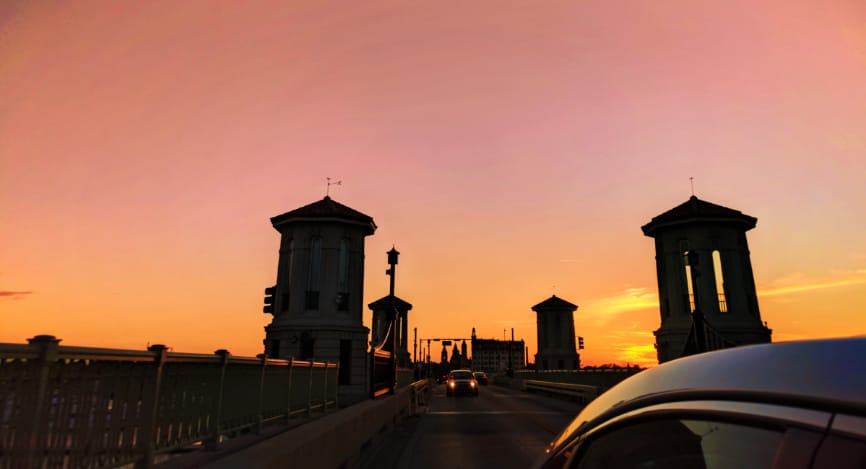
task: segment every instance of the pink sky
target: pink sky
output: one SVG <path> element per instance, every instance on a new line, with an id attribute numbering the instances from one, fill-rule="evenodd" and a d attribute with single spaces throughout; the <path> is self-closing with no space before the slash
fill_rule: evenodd
<path id="1" fill-rule="evenodd" d="M 693 2 L 469 2 L 463 6 L 429 2 L 167 2 L 5 2 L 0 7 L 0 203 L 0 342 L 20 342 L 40 332 L 56 335 L 67 344 L 136 348 L 159 341 L 184 351 L 210 352 L 221 347 L 243 355 L 258 354 L 269 317 L 260 313 L 263 288 L 274 283 L 279 239 L 268 218 L 322 198 L 327 176 L 344 181 L 331 194 L 337 200 L 374 217 L 380 229 L 368 239 L 365 303 L 386 295 L 385 253 L 394 243 L 401 252 L 396 294 L 416 305 L 409 319 L 421 336 L 468 336 L 474 326 L 481 337 L 498 337 L 511 326 L 535 354 L 535 316 L 530 307 L 555 293 L 579 306 L 574 327 L 587 341 L 584 363 L 654 363 L 652 330 L 658 327 L 653 243 L 638 228 L 650 218 L 688 199 L 690 175 L 700 198 L 741 210 L 760 219 L 749 237 L 762 314 L 778 340 L 866 334 L 866 2 L 850 1 Z"/>

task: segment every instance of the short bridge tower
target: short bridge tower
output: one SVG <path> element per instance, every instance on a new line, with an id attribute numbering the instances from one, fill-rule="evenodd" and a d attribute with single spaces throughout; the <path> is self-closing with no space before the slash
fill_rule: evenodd
<path id="1" fill-rule="evenodd" d="M 554 295 L 549 298 L 533 306 L 532 310 L 537 313 L 537 332 L 538 352 L 535 357 L 536 370 L 576 370 L 580 368 L 580 359 L 576 349 L 574 323 L 573 314 L 579 307 Z"/>

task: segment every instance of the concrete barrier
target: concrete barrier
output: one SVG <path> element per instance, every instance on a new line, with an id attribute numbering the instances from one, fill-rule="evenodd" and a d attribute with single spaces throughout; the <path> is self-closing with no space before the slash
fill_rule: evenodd
<path id="1" fill-rule="evenodd" d="M 523 385 L 525 391 L 534 392 L 538 392 L 550 395 L 568 397 L 581 403 L 586 404 L 597 397 L 600 393 L 600 388 L 596 386 L 581 385 L 577 384 L 560 383 L 532 380 L 524 380 Z"/>
<path id="2" fill-rule="evenodd" d="M 362 402 L 322 417 L 217 460 L 202 466 L 210 469 L 237 468 L 282 468 L 286 467 L 347 468 L 355 466 L 364 450 L 372 446 L 377 436 L 392 430 L 400 420 L 418 412 L 425 403 L 429 388 L 424 380 L 398 390 L 392 395 Z"/>

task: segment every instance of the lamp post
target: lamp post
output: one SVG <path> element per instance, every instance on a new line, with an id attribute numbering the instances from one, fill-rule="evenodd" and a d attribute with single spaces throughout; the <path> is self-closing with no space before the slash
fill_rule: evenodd
<path id="1" fill-rule="evenodd" d="M 388 312 L 388 316 L 391 326 L 391 332 L 390 343 L 392 376 L 389 387 L 389 394 L 394 394 L 397 386 L 397 340 L 398 330 L 397 317 L 398 317 L 394 295 L 395 291 L 395 282 L 396 266 L 398 262 L 399 252 L 392 246 L 391 250 L 387 252 L 390 268 L 385 272 L 390 278 L 389 296 L 390 304 Z"/>

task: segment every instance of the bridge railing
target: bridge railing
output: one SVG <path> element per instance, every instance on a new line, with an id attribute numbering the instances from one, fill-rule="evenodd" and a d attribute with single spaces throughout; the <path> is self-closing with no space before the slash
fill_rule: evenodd
<path id="1" fill-rule="evenodd" d="M 532 380 L 526 380 L 523 382 L 524 390 L 532 392 L 539 392 L 568 397 L 584 404 L 586 404 L 594 399 L 602 392 L 598 386 L 585 385 Z"/>
<path id="2" fill-rule="evenodd" d="M 155 345 L 141 351 L 60 346 L 54 336 L 36 336 L 28 345 L 0 344 L 0 467 L 95 467 L 118 466 L 133 463 L 140 468 L 152 466 L 157 455 L 197 443 L 215 449 L 226 436 L 248 431 L 259 431 L 269 422 L 284 422 L 294 416 L 336 406 L 338 367 L 336 363 L 237 357 L 222 349 L 210 355 L 169 352 L 165 346 Z"/>
<path id="3" fill-rule="evenodd" d="M 578 370 L 516 370 L 514 376 L 516 379 L 543 381 L 596 386 L 604 391 L 633 375 L 641 371 L 641 369 L 634 367 L 629 368 L 582 368 Z"/>

